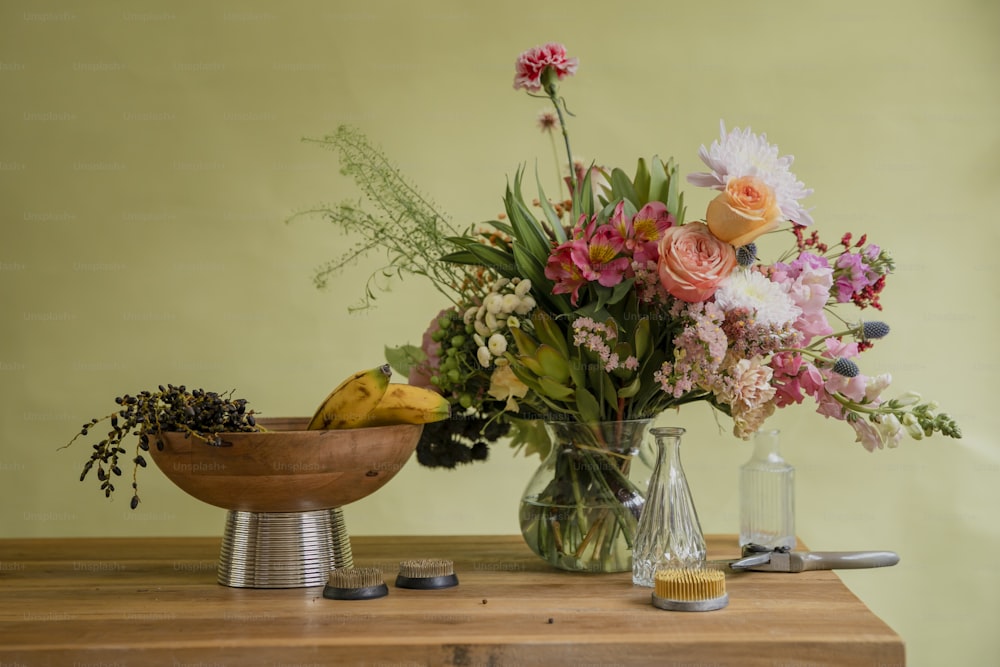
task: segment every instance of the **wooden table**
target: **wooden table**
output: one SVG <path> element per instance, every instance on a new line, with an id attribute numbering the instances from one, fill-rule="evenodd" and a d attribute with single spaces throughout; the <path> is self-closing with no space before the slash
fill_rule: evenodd
<path id="1" fill-rule="evenodd" d="M 229 588 L 216 584 L 215 565 L 221 540 L 208 538 L 0 539 L 0 665 L 205 666 L 419 665 L 697 665 L 701 666 L 904 665 L 903 640 L 856 598 L 833 572 L 739 574 L 728 577 L 729 606 L 711 613 L 666 612 L 650 605 L 650 589 L 632 586 L 630 573 L 596 575 L 556 572 L 531 553 L 518 536 L 460 537 L 353 537 L 355 565 L 381 567 L 391 591 L 387 597 L 362 601 L 335 601 L 322 598 L 322 588 L 263 590 Z M 433 557 L 453 559 L 461 583 L 454 588 L 426 592 L 393 587 L 400 559 Z M 708 536 L 709 558 L 736 557 L 738 550 L 733 536 Z"/>

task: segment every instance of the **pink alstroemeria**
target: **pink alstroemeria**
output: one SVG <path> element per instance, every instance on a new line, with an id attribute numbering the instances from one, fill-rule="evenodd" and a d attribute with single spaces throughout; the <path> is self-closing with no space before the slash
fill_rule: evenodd
<path id="1" fill-rule="evenodd" d="M 596 281 L 603 286 L 610 287 L 619 284 L 624 278 L 631 265 L 629 258 L 620 256 L 626 244 L 611 225 L 607 224 L 596 227 L 594 220 L 584 229 L 584 237 L 572 244 L 571 255 L 575 264 L 587 280 Z"/>
<path id="2" fill-rule="evenodd" d="M 567 57 L 565 46 L 554 41 L 541 46 L 532 48 L 525 51 L 519 56 L 516 62 L 516 73 L 514 83 L 514 90 L 524 88 L 531 92 L 537 92 L 541 90 L 543 85 L 541 78 L 547 68 L 551 68 L 554 73 L 559 80 L 575 73 L 578 66 L 578 59 Z"/>
<path id="3" fill-rule="evenodd" d="M 580 241 L 569 241 L 560 245 L 549 255 L 544 272 L 545 276 L 554 282 L 553 294 L 571 294 L 571 304 L 577 306 L 580 288 L 588 282 L 573 259 L 572 254 L 572 246 Z"/>
<path id="4" fill-rule="evenodd" d="M 630 224 L 633 259 L 641 264 L 650 261 L 657 262 L 659 258 L 659 243 L 663 236 L 664 231 L 672 227 L 675 223 L 675 218 L 667 209 L 666 205 L 659 201 L 652 201 L 643 206 L 632 219 Z"/>

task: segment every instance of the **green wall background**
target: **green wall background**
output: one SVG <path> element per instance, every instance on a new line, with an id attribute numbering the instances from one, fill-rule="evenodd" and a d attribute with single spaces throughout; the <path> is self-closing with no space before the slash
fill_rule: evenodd
<path id="1" fill-rule="evenodd" d="M 311 271 L 350 241 L 320 221 L 283 222 L 296 209 L 355 195 L 332 154 L 299 142 L 350 122 L 365 131 L 461 226 L 497 214 L 506 178 L 523 162 L 552 172 L 552 146 L 533 124 L 543 104 L 511 89 L 514 59 L 521 50 L 549 40 L 563 41 L 582 64 L 563 89 L 572 110 L 573 149 L 582 157 L 630 168 L 638 156 L 675 155 L 685 172 L 701 169 L 696 150 L 716 138 L 720 117 L 731 127 L 750 125 L 796 156 L 795 173 L 816 192 L 809 200 L 824 238 L 860 232 L 893 251 L 899 266 L 882 299 L 893 336 L 864 357 L 864 372 L 892 371 L 895 390 L 922 390 L 960 419 L 964 440 L 907 441 L 898 449 L 867 454 L 848 428 L 802 409 L 777 414 L 787 456 L 798 468 L 798 533 L 814 549 L 894 549 L 903 557 L 897 568 L 842 574 L 849 586 L 906 639 L 910 665 L 1000 663 L 1000 581 L 994 561 L 1000 550 L 1000 451 L 991 415 L 996 396 L 1000 234 L 994 221 L 1000 170 L 1000 6 L 988 0 L 713 3 L 512 1 L 487 5 L 452 0 L 266 3 L 35 3 L 19 0 L 0 7 L 0 296 L 0 536 L 221 535 L 223 513 L 187 497 L 152 468 L 142 472 L 143 505 L 130 513 L 127 493 L 106 502 L 93 481 L 76 482 L 88 445 L 57 451 L 86 419 L 112 412 L 114 396 L 168 382 L 232 390 L 269 415 L 306 415 L 345 374 L 381 361 L 383 346 L 416 341 L 441 299 L 417 278 L 399 284 L 369 313 L 349 314 L 377 260 L 351 267 L 325 292 L 312 288 Z M 345 509 L 353 534 L 516 533 L 516 501 L 535 464 L 498 447 L 489 463 L 452 472 L 421 469 L 414 461 L 381 492 Z M 685 462 L 706 533 L 737 531 L 736 473 L 750 450 L 706 409 L 697 406 L 662 419 L 687 427 Z M 700 216 L 708 196 L 688 188 L 689 212 Z"/>

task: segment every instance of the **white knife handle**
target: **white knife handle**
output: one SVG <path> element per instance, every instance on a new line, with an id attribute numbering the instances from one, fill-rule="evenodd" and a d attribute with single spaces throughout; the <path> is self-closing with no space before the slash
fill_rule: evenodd
<path id="1" fill-rule="evenodd" d="M 861 551 L 859 552 L 803 552 L 790 554 L 790 572 L 797 572 L 809 570 L 848 569 L 875 568 L 896 565 L 899 561 L 899 556 L 895 552 L 887 551 Z"/>

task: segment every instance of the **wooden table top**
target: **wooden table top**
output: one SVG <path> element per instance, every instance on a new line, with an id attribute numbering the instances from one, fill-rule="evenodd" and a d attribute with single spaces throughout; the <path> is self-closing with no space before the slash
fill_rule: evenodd
<path id="1" fill-rule="evenodd" d="M 903 640 L 853 595 L 833 572 L 731 574 L 727 579 L 730 604 L 720 611 L 696 613 L 663 611 L 650 605 L 651 589 L 632 586 L 630 573 L 599 575 L 556 572 L 530 552 L 519 536 L 352 537 L 355 566 L 381 567 L 391 592 L 385 598 L 357 601 L 327 600 L 319 588 L 269 590 L 230 588 L 216 584 L 215 564 L 221 541 L 213 538 L 0 539 L 0 665 L 171 665 L 175 666 L 310 665 L 518 665 L 769 665 L 904 665 Z M 443 558 L 454 560 L 459 586 L 430 592 L 393 587 L 400 559 Z M 707 536 L 710 559 L 737 557 L 739 550 L 734 536 Z"/>

